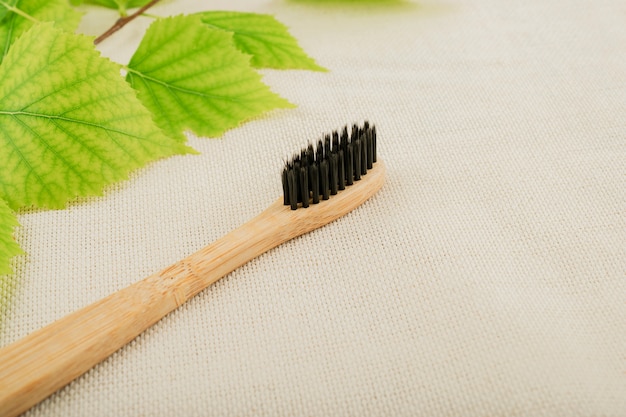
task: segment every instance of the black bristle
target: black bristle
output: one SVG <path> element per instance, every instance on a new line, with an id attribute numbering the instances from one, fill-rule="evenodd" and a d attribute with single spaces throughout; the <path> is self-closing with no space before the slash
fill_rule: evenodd
<path id="1" fill-rule="evenodd" d="M 297 196 L 298 192 L 297 187 L 297 183 L 294 172 L 293 168 L 289 170 L 288 175 L 289 198 L 291 210 L 296 210 L 298 206 Z"/>
<path id="2" fill-rule="evenodd" d="M 349 138 L 347 132 L 347 127 L 344 127 L 340 138 L 340 149 L 342 150 L 344 157 L 344 161 L 345 163 L 345 158 L 347 158 L 347 151 L 349 140 Z M 344 179 L 347 178 L 347 166 L 344 162 Z"/>
<path id="3" fill-rule="evenodd" d="M 303 167 L 308 167 L 308 157 L 307 153 L 305 149 L 304 148 L 301 152 L 300 157 L 300 166 Z"/>
<path id="4" fill-rule="evenodd" d="M 300 202 L 301 202 L 301 198 L 299 180 L 300 162 L 299 158 L 293 163 L 294 181 L 295 182 L 294 186 L 296 190 L 296 195 L 295 202 L 296 204 Z"/>
<path id="5" fill-rule="evenodd" d="M 352 129 L 350 137 L 350 141 L 353 142 L 357 140 L 359 136 L 359 129 L 358 125 L 354 124 L 352 127 Z"/>
<path id="6" fill-rule="evenodd" d="M 343 152 L 346 153 L 346 148 L 349 141 L 347 126 L 345 126 L 342 130 L 342 132 L 340 138 L 340 144 L 341 148 L 345 151 Z"/>
<path id="7" fill-rule="evenodd" d="M 377 156 L 376 131 L 376 127 L 374 126 L 373 125 L 371 129 L 371 133 L 373 152 L 373 159 L 372 157 L 374 164 L 377 160 Z"/>
<path id="8" fill-rule="evenodd" d="M 345 170 L 344 157 L 344 153 L 342 149 L 339 149 L 337 154 L 338 158 L 338 190 L 344 190 L 345 188 Z"/>
<path id="9" fill-rule="evenodd" d="M 282 176 L 283 195 L 284 199 L 284 205 L 289 205 L 290 203 L 289 194 L 289 190 L 288 177 L 289 167 L 287 166 L 283 169 Z"/>
<path id="10" fill-rule="evenodd" d="M 361 175 L 366 175 L 367 173 L 367 137 L 368 135 L 364 132 L 361 136 L 360 140 L 361 144 Z"/>
<path id="11" fill-rule="evenodd" d="M 365 121 L 361 127 L 355 124 L 351 126 L 346 125 L 342 129 L 323 136 L 318 140 L 316 146 L 312 142 L 291 158 L 284 166 L 281 177 L 283 190 L 283 203 L 295 211 L 300 206 L 306 209 L 311 204 L 319 204 L 321 200 L 328 200 L 333 195 L 351 185 L 372 169 L 377 157 L 376 146 L 376 127 Z"/>
<path id="12" fill-rule="evenodd" d="M 324 149 L 322 140 L 320 139 L 318 142 L 316 149 L 315 159 L 318 163 L 322 160 L 324 159 Z"/>
<path id="13" fill-rule="evenodd" d="M 309 173 L 311 186 L 312 202 L 314 204 L 318 204 L 320 200 L 320 192 L 319 194 L 320 182 L 318 172 L 318 168 L 317 164 L 311 164 L 309 167 Z"/>
<path id="14" fill-rule="evenodd" d="M 309 206 L 309 189 L 308 172 L 307 167 L 302 166 L 300 170 L 300 194 L 302 197 L 302 207 L 305 208 Z"/>
<path id="15" fill-rule="evenodd" d="M 353 147 L 354 172 L 354 180 L 358 182 L 361 178 L 361 141 L 357 139 L 357 140 L 352 143 Z"/>
<path id="16" fill-rule="evenodd" d="M 307 156 L 307 163 L 308 165 L 312 165 L 314 162 L 315 158 L 315 154 L 314 149 L 312 144 L 309 144 L 307 148 L 306 154 Z"/>
<path id="17" fill-rule="evenodd" d="M 367 169 L 372 169 L 373 167 L 373 143 L 372 134 L 371 130 L 367 130 L 366 133 L 367 156 Z"/>
<path id="18" fill-rule="evenodd" d="M 345 162 L 346 170 L 346 185 L 350 186 L 353 184 L 354 174 L 354 154 L 353 149 L 354 143 L 349 143 L 347 149 L 346 158 Z"/>
<path id="19" fill-rule="evenodd" d="M 329 173 L 328 164 L 326 160 L 322 160 L 320 163 L 320 173 L 319 171 L 320 179 L 320 189 L 323 200 L 329 200 L 329 190 L 330 192 L 329 183 Z"/>
<path id="20" fill-rule="evenodd" d="M 338 157 L 336 153 L 331 153 L 329 160 L 329 165 L 330 195 L 336 195 L 338 191 Z"/>
<path id="21" fill-rule="evenodd" d="M 330 135 L 326 135 L 324 139 L 324 158 L 328 158 L 329 154 L 330 156 L 331 148 L 331 137 Z"/>

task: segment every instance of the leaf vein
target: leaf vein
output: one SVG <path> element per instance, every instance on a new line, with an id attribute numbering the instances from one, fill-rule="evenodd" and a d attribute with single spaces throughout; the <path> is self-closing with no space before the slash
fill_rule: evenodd
<path id="1" fill-rule="evenodd" d="M 174 85 L 171 84 L 146 75 L 140 72 L 135 70 L 130 70 L 138 76 L 144 78 L 144 79 L 166 87 L 186 94 L 198 96 L 203 98 L 220 99 L 225 101 L 236 102 L 241 102 L 236 97 L 232 97 L 219 95 L 209 94 L 205 92 L 192 90 Z M 242 82 L 239 79 L 236 83 Z"/>
<path id="2" fill-rule="evenodd" d="M 101 129 L 110 132 L 117 133 L 138 139 L 142 139 L 143 138 L 134 134 L 117 129 L 115 129 L 101 125 L 97 123 L 87 121 L 78 119 L 55 115 L 48 115 L 40 113 L 29 112 L 25 111 L 0 111 L 0 115 L 6 115 L 13 116 L 22 115 L 42 118 L 51 119 L 55 119 L 69 122 L 88 126 Z"/>

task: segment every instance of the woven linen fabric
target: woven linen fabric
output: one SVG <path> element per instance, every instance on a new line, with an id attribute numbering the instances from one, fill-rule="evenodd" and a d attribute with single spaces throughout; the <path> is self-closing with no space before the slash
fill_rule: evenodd
<path id="1" fill-rule="evenodd" d="M 378 126 L 379 154 L 389 170 L 383 190 L 362 206 L 332 224 L 273 249 L 220 280 L 99 365 L 26 413 L 34 416 L 626 416 L 626 12 L 626 3 L 616 0 L 474 0 L 429 0 L 417 3 L 380 4 L 244 0 L 204 2 L 170 1 L 151 10 L 159 15 L 215 9 L 273 13 L 328 72 L 262 70 L 264 82 L 298 107 L 270 112 L 227 132 L 219 140 L 190 136 L 189 142 L 201 155 L 172 157 L 135 172 L 130 180 L 108 188 L 103 197 L 82 199 L 61 211 L 20 211 L 16 238 L 28 254 L 14 259 L 15 272 L 1 295 L 11 300 L 1 319 L 0 345 L 6 345 L 61 317 L 157 271 L 195 251 L 255 216 L 281 194 L 280 173 L 284 159 L 304 144 L 348 123 L 368 120 Z M 102 43 L 102 53 L 126 64 L 150 20 L 142 18 Z M 80 30 L 100 34 L 114 19 L 114 13 L 90 12 Z"/>

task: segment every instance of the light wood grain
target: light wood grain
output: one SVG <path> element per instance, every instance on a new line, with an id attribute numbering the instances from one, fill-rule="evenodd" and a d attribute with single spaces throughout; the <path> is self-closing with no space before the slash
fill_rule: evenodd
<path id="1" fill-rule="evenodd" d="M 57 321 L 0 350 L 0 416 L 15 416 L 25 411 L 111 355 L 170 312 L 219 279 L 250 260 L 286 241 L 329 223 L 359 206 L 380 189 L 384 181 L 385 167 L 380 160 L 362 179 L 330 199 L 304 209 L 292 210 L 282 204 L 282 197 L 252 220 L 195 253 L 167 268 Z"/>

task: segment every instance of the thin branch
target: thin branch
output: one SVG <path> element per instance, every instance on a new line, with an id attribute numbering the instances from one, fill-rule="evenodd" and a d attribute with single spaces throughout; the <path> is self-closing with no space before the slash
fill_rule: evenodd
<path id="1" fill-rule="evenodd" d="M 151 7 L 155 5 L 159 0 L 153 0 L 148 3 L 132 14 L 118 19 L 113 26 L 112 26 L 105 32 L 94 40 L 94 44 L 97 45 L 110 36 L 121 29 L 132 20 L 141 15 L 147 10 Z"/>
<path id="2" fill-rule="evenodd" d="M 161 16 L 148 13 L 143 13 L 142 16 L 145 17 L 150 18 L 156 20 L 160 19 L 163 17 Z"/>

